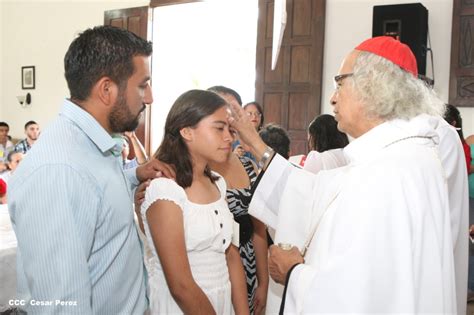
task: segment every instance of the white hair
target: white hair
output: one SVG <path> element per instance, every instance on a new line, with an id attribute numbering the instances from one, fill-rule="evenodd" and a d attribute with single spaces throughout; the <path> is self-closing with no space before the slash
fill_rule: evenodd
<path id="1" fill-rule="evenodd" d="M 357 91 L 359 98 L 363 103 L 365 107 L 367 116 L 379 118 L 385 121 L 399 118 L 407 120 L 421 114 L 442 115 L 445 109 L 445 105 L 436 95 L 434 91 L 421 80 L 415 77 L 410 73 L 401 69 L 399 66 L 384 58 L 372 53 L 361 51 L 358 55 L 355 62 L 352 80 L 353 87 Z"/>

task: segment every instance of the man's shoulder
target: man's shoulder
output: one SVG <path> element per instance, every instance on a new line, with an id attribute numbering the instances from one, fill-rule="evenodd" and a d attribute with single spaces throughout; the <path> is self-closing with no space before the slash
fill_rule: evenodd
<path id="1" fill-rule="evenodd" d="M 83 145 L 91 142 L 85 132 L 72 122 L 60 116 L 51 123 L 51 124 L 41 135 L 33 147 L 38 151 L 49 151 L 53 148 L 60 148 L 62 152 L 68 153 L 71 148 L 82 149 L 87 150 L 88 147 Z M 55 149 L 55 153 L 57 153 Z"/>
<path id="2" fill-rule="evenodd" d="M 375 153 L 363 163 L 357 163 L 353 166 L 360 169 L 363 175 L 372 178 L 391 178 L 391 180 L 398 178 L 403 178 L 407 174 L 415 173 L 420 174 L 436 170 L 439 170 L 439 160 L 435 151 L 431 145 L 414 144 L 407 142 L 401 142 L 396 145 L 389 146 Z"/>
<path id="3" fill-rule="evenodd" d="M 92 157 L 95 148 L 91 141 L 84 132 L 72 124 L 66 121 L 57 118 L 43 133 L 28 152 L 17 170 L 19 177 L 29 177 L 37 170 L 44 167 L 52 167 L 62 165 L 67 166 L 73 170 L 83 172 L 87 170 L 87 163 L 83 161 Z"/>

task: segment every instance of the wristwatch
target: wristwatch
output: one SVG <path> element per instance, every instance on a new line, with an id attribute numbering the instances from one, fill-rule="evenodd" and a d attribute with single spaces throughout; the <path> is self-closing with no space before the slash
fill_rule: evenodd
<path id="1" fill-rule="evenodd" d="M 268 145 L 263 154 L 262 157 L 258 163 L 258 167 L 263 171 L 265 171 L 267 167 L 275 153 L 275 151 L 271 148 Z"/>

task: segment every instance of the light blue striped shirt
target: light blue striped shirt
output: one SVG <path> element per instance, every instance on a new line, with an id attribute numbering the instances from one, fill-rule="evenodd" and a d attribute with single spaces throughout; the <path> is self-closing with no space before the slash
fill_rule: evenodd
<path id="1" fill-rule="evenodd" d="M 10 181 L 8 196 L 11 219 L 18 240 L 17 263 L 18 298 L 25 299 L 27 313 L 127 314 L 143 314 L 147 306 L 142 249 L 134 221 L 132 188 L 137 184 L 135 169 L 123 172 L 122 165 L 121 148 L 90 114 L 66 99 L 58 118 L 46 129 L 16 170 Z M 61 301 L 77 305 L 60 305 Z M 36 303 L 53 305 L 32 306 Z"/>

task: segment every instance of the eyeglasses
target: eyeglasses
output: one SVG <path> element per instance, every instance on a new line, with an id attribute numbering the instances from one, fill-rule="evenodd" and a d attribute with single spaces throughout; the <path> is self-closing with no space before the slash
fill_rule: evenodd
<path id="1" fill-rule="evenodd" d="M 348 73 L 344 74 L 340 74 L 335 76 L 334 79 L 334 86 L 335 90 L 339 90 L 340 86 L 340 85 L 345 78 L 353 76 L 354 73 Z"/>
<path id="2" fill-rule="evenodd" d="M 246 112 L 246 113 L 248 116 L 261 117 L 261 113 L 257 112 Z"/>

